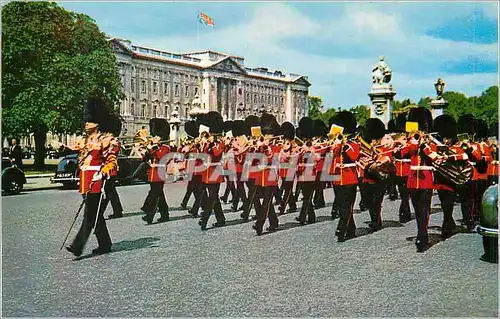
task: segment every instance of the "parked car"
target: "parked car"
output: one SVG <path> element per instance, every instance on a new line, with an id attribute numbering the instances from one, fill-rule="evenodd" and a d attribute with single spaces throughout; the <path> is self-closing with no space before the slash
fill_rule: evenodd
<path id="1" fill-rule="evenodd" d="M 489 262 L 498 263 L 498 219 L 497 221 L 498 213 L 498 185 L 496 184 L 489 187 L 485 192 L 482 198 L 481 209 L 480 224 L 477 228 L 478 233 L 483 236 L 483 242 L 484 254 L 481 259 Z"/>
<path id="2" fill-rule="evenodd" d="M 79 175 L 80 171 L 78 167 L 78 154 L 70 154 L 61 159 L 56 169 L 55 176 L 51 180 L 52 183 L 62 183 L 65 188 L 76 188 L 79 184 Z M 145 171 L 139 171 L 133 179 L 131 176 L 135 172 L 142 162 L 140 158 L 134 158 L 121 155 L 118 156 L 118 164 L 119 168 L 117 182 L 120 185 L 128 185 L 136 181 L 146 181 L 147 177 Z"/>
<path id="3" fill-rule="evenodd" d="M 18 194 L 22 191 L 24 183 L 26 185 L 26 178 L 24 172 L 19 168 L 8 158 L 2 156 L 2 190 L 9 194 Z"/>

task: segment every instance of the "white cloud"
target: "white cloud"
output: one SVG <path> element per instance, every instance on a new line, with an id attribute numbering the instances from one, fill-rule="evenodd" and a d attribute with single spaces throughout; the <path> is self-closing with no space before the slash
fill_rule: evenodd
<path id="1" fill-rule="evenodd" d="M 145 45 L 162 49 L 183 52 L 208 48 L 246 57 L 245 65 L 252 67 L 262 66 L 283 71 L 308 75 L 311 82 L 310 94 L 324 97 L 325 105 L 349 107 L 359 104 L 369 104 L 368 94 L 371 86 L 371 68 L 381 54 L 385 56 L 394 73 L 393 85 L 398 93 L 397 98 L 402 99 L 409 97 L 417 100 L 421 97 L 434 94 L 433 82 L 440 76 L 448 83 L 447 89 L 461 91 L 469 95 L 478 94 L 489 86 L 497 83 L 497 74 L 456 75 L 440 73 L 438 69 L 444 62 L 467 60 L 471 56 L 477 56 L 487 61 L 498 61 L 498 44 L 477 44 L 440 39 L 422 34 L 422 24 L 424 20 L 415 6 L 400 7 L 396 4 L 384 4 L 384 6 L 354 5 L 346 6 L 342 16 L 334 21 L 327 22 L 315 20 L 291 6 L 284 3 L 264 3 L 254 9 L 252 17 L 248 22 L 229 28 L 217 28 L 211 29 L 200 26 L 200 38 L 198 44 L 196 37 L 142 38 L 140 42 Z M 324 55 L 308 53 L 307 47 L 312 39 L 322 41 L 326 44 L 335 43 L 330 53 Z M 358 47 L 368 49 L 368 55 L 338 56 L 335 50 L 341 46 L 348 47 L 355 53 Z M 284 41 L 291 38 L 303 40 L 300 48 L 285 46 Z M 466 6 L 458 6 L 455 15 L 459 17 L 467 16 Z M 449 10 L 441 14 L 451 19 L 454 15 L 453 10 Z M 417 12 L 416 20 L 412 22 L 412 12 Z M 416 74 L 408 73 L 410 69 L 417 70 Z M 414 27 L 415 21 L 421 24 Z M 391 10 L 384 10 L 388 5 Z"/>

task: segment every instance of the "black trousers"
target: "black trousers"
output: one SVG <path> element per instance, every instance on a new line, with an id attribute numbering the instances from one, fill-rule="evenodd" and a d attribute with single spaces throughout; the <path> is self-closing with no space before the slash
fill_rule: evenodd
<path id="1" fill-rule="evenodd" d="M 476 181 L 472 181 L 473 193 L 473 209 L 472 207 L 473 218 L 475 221 L 479 221 L 480 216 L 481 208 L 482 197 L 488 186 L 487 183 L 489 182 L 486 180 L 478 180 Z"/>
<path id="2" fill-rule="evenodd" d="M 203 184 L 206 190 L 207 194 L 203 199 L 203 211 L 201 219 L 201 223 L 206 226 L 213 210 L 217 221 L 220 225 L 225 223 L 225 216 L 224 216 L 219 196 L 220 184 L 216 183 L 217 184 Z"/>
<path id="3" fill-rule="evenodd" d="M 316 182 L 314 181 L 308 181 L 306 182 L 300 182 L 297 184 L 301 184 L 300 188 L 302 191 L 303 197 L 302 201 L 302 205 L 300 213 L 298 217 L 300 223 L 304 223 L 306 219 L 307 214 L 307 223 L 315 223 L 316 219 L 314 208 L 312 200 Z"/>
<path id="4" fill-rule="evenodd" d="M 371 220 L 370 227 L 375 230 L 379 230 L 382 226 L 382 221 L 381 214 L 383 198 L 385 193 L 386 187 L 385 183 L 382 182 L 378 182 L 374 184 L 365 184 L 366 198 L 365 196 L 366 205 L 369 210 Z"/>
<path id="5" fill-rule="evenodd" d="M 462 223 L 470 229 L 474 229 L 474 222 L 472 209 L 473 207 L 473 197 L 472 192 L 473 194 L 472 180 L 463 185 L 458 186 L 456 190 L 459 196 L 460 200 L 462 215 Z"/>
<path id="6" fill-rule="evenodd" d="M 248 199 L 244 208 L 242 215 L 244 219 L 248 219 L 250 214 L 250 212 L 253 206 L 255 206 L 256 212 L 260 207 L 260 201 L 257 199 L 263 196 L 256 191 L 258 190 L 255 186 L 255 180 L 253 179 L 249 179 L 246 183 L 248 188 Z"/>
<path id="7" fill-rule="evenodd" d="M 196 187 L 194 190 L 195 201 L 190 211 L 191 214 L 197 216 L 199 211 L 200 207 L 202 207 L 203 199 L 204 201 L 207 196 L 207 191 L 205 186 L 206 185 L 201 182 L 202 177 L 203 176 L 199 175 L 199 183 L 197 183 Z"/>
<path id="8" fill-rule="evenodd" d="M 360 192 L 360 207 L 364 207 L 368 206 L 366 204 L 366 184 L 362 182 L 362 179 L 360 179 L 358 185 Z"/>
<path id="9" fill-rule="evenodd" d="M 113 215 L 122 215 L 123 211 L 122 205 L 118 194 L 116 190 L 115 181 L 116 183 L 116 178 L 117 177 L 113 176 L 107 180 L 104 188 L 105 192 L 106 195 L 101 204 L 103 215 L 106 210 L 109 203 L 110 201 L 113 211 Z"/>
<path id="10" fill-rule="evenodd" d="M 188 181 L 186 192 L 181 205 L 186 207 L 192 194 L 194 194 L 195 200 L 196 202 L 196 199 L 199 194 L 197 191 L 201 183 L 201 175 L 194 175 L 190 178 L 192 179 Z"/>
<path id="11" fill-rule="evenodd" d="M 99 214 L 97 214 L 101 193 L 89 193 L 86 197 L 83 220 L 80 228 L 71 245 L 75 253 L 81 253 L 83 250 L 88 240 L 96 220 L 96 214 L 98 217 L 95 232 L 99 247 L 103 248 L 107 248 L 111 247 L 111 241 L 103 214 L 104 210 L 101 209 Z"/>
<path id="12" fill-rule="evenodd" d="M 325 202 L 324 195 L 325 183 L 321 181 L 317 180 L 316 183 L 315 187 L 314 196 L 313 202 L 315 207 L 323 207 L 327 204 Z"/>
<path id="13" fill-rule="evenodd" d="M 334 201 L 333 199 L 331 214 L 333 218 L 337 218 L 339 215 L 339 205 L 337 191 L 335 183 L 333 186 L 334 196 Z"/>
<path id="14" fill-rule="evenodd" d="M 273 196 L 275 200 L 277 206 L 282 204 L 281 192 L 279 186 L 271 186 L 274 188 L 273 192 Z"/>
<path id="15" fill-rule="evenodd" d="M 255 186 L 258 193 L 263 194 L 262 205 L 258 205 L 260 209 L 256 209 L 256 213 L 257 217 L 255 226 L 258 230 L 262 230 L 267 218 L 269 221 L 269 227 L 272 229 L 276 229 L 278 226 L 278 218 L 275 212 L 274 206 L 272 202 L 274 195 L 276 191 L 276 187 L 272 186 L 268 187 L 259 186 Z M 259 201 L 259 199 L 256 200 Z"/>
<path id="16" fill-rule="evenodd" d="M 336 235 L 339 239 L 352 238 L 355 236 L 355 230 L 356 228 L 353 216 L 353 207 L 355 202 L 357 185 L 355 184 L 353 185 L 334 185 L 335 193 L 338 200 L 338 209 L 340 216 L 337 228 Z"/>
<path id="17" fill-rule="evenodd" d="M 226 202 L 228 199 L 230 193 L 233 200 L 235 197 L 236 189 L 234 181 L 231 181 L 228 176 L 225 176 L 226 185 L 226 189 L 222 197 Z"/>
<path id="18" fill-rule="evenodd" d="M 288 181 L 283 179 L 282 182 L 282 189 L 284 193 L 283 200 L 279 208 L 279 213 L 284 213 L 287 205 L 289 206 L 291 210 L 296 210 L 297 208 L 295 198 L 293 194 L 293 189 L 294 181 Z"/>
<path id="19" fill-rule="evenodd" d="M 442 229 L 441 234 L 447 236 L 452 234 L 455 230 L 456 225 L 453 216 L 453 209 L 456 196 L 455 191 L 442 190 L 438 190 L 438 194 L 443 212 L 443 218 Z"/>
<path id="20" fill-rule="evenodd" d="M 158 207 L 158 209 L 162 217 L 168 217 L 168 206 L 165 198 L 164 191 L 164 182 L 163 181 L 159 182 L 150 182 L 150 190 L 148 194 L 145 202 L 144 209 L 147 213 L 151 215 L 151 219 L 156 213 Z"/>
<path id="21" fill-rule="evenodd" d="M 241 173 L 237 173 L 237 177 L 236 186 L 235 196 L 232 197 L 232 207 L 236 209 L 240 200 L 245 208 L 246 204 L 247 206 L 247 197 L 245 189 L 245 186 L 243 181 L 241 181 Z"/>
<path id="22" fill-rule="evenodd" d="M 405 222 L 411 220 L 411 215 L 409 194 L 407 186 L 407 182 L 408 178 L 407 176 L 396 176 L 396 184 L 399 191 L 399 193 L 401 200 L 399 211 L 399 216 L 400 222 Z"/>
<path id="23" fill-rule="evenodd" d="M 410 189 L 409 191 L 412 204 L 414 208 L 416 217 L 417 225 L 417 239 L 416 243 L 418 247 L 427 248 L 428 246 L 428 225 L 430 209 L 431 202 L 432 196 L 432 189 Z"/>

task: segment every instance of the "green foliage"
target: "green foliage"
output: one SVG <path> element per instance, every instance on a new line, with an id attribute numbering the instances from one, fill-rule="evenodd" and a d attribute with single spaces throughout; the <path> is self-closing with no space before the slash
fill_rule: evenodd
<path id="1" fill-rule="evenodd" d="M 318 118 L 321 114 L 321 111 L 323 103 L 321 97 L 311 96 L 308 97 L 309 101 L 309 117 L 313 118 L 314 119 Z"/>
<path id="2" fill-rule="evenodd" d="M 14 136 L 24 136 L 41 128 L 57 133 L 75 133 L 82 127 L 83 105 L 90 96 L 101 97 L 115 107 L 122 96 L 122 86 L 117 72 L 115 56 L 105 36 L 90 17 L 85 15 L 66 11 L 55 3 L 43 2 L 11 2 L 2 7 L 2 63 L 3 67 L 2 114 L 2 127 L 4 134 Z"/>
<path id="3" fill-rule="evenodd" d="M 349 111 L 353 113 L 355 117 L 358 124 L 359 125 L 364 126 L 365 124 L 367 119 L 370 118 L 370 107 L 367 105 L 357 105 L 359 106 L 352 107 Z"/>

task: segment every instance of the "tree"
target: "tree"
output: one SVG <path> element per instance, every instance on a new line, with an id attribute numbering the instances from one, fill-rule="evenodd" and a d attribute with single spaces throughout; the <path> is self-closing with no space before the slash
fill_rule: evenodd
<path id="1" fill-rule="evenodd" d="M 2 61 L 3 67 L 2 114 L 2 127 L 4 134 L 14 136 L 25 136 L 33 131 L 35 138 L 35 166 L 40 167 L 44 166 L 46 133 L 50 130 L 54 133 L 78 133 L 82 126 L 83 106 L 88 97 L 101 97 L 115 109 L 122 96 L 122 85 L 117 72 L 115 56 L 106 37 L 91 18 L 83 14 L 66 11 L 55 3 L 43 2 L 11 2 L 2 7 Z"/>
<path id="2" fill-rule="evenodd" d="M 444 92 L 443 97 L 448 103 L 448 105 L 444 111 L 445 113 L 450 115 L 457 119 L 462 115 L 467 114 L 473 114 L 472 110 L 470 106 L 469 100 L 464 94 L 452 91 L 447 91 L 449 92 Z"/>
<path id="3" fill-rule="evenodd" d="M 322 105 L 323 105 L 322 99 L 321 97 L 313 96 L 309 96 L 309 117 L 315 119 L 320 117 L 322 112 L 321 111 L 323 107 Z"/>
<path id="4" fill-rule="evenodd" d="M 488 125 L 498 121 L 498 86 L 492 86 L 485 90 L 478 99 L 479 109 L 476 116 L 480 117 L 488 122 Z"/>
<path id="5" fill-rule="evenodd" d="M 355 117 L 358 124 L 358 125 L 363 126 L 365 125 L 367 119 L 370 118 L 370 107 L 366 105 L 358 105 L 356 106 L 351 108 L 349 111 L 353 113 Z"/>

